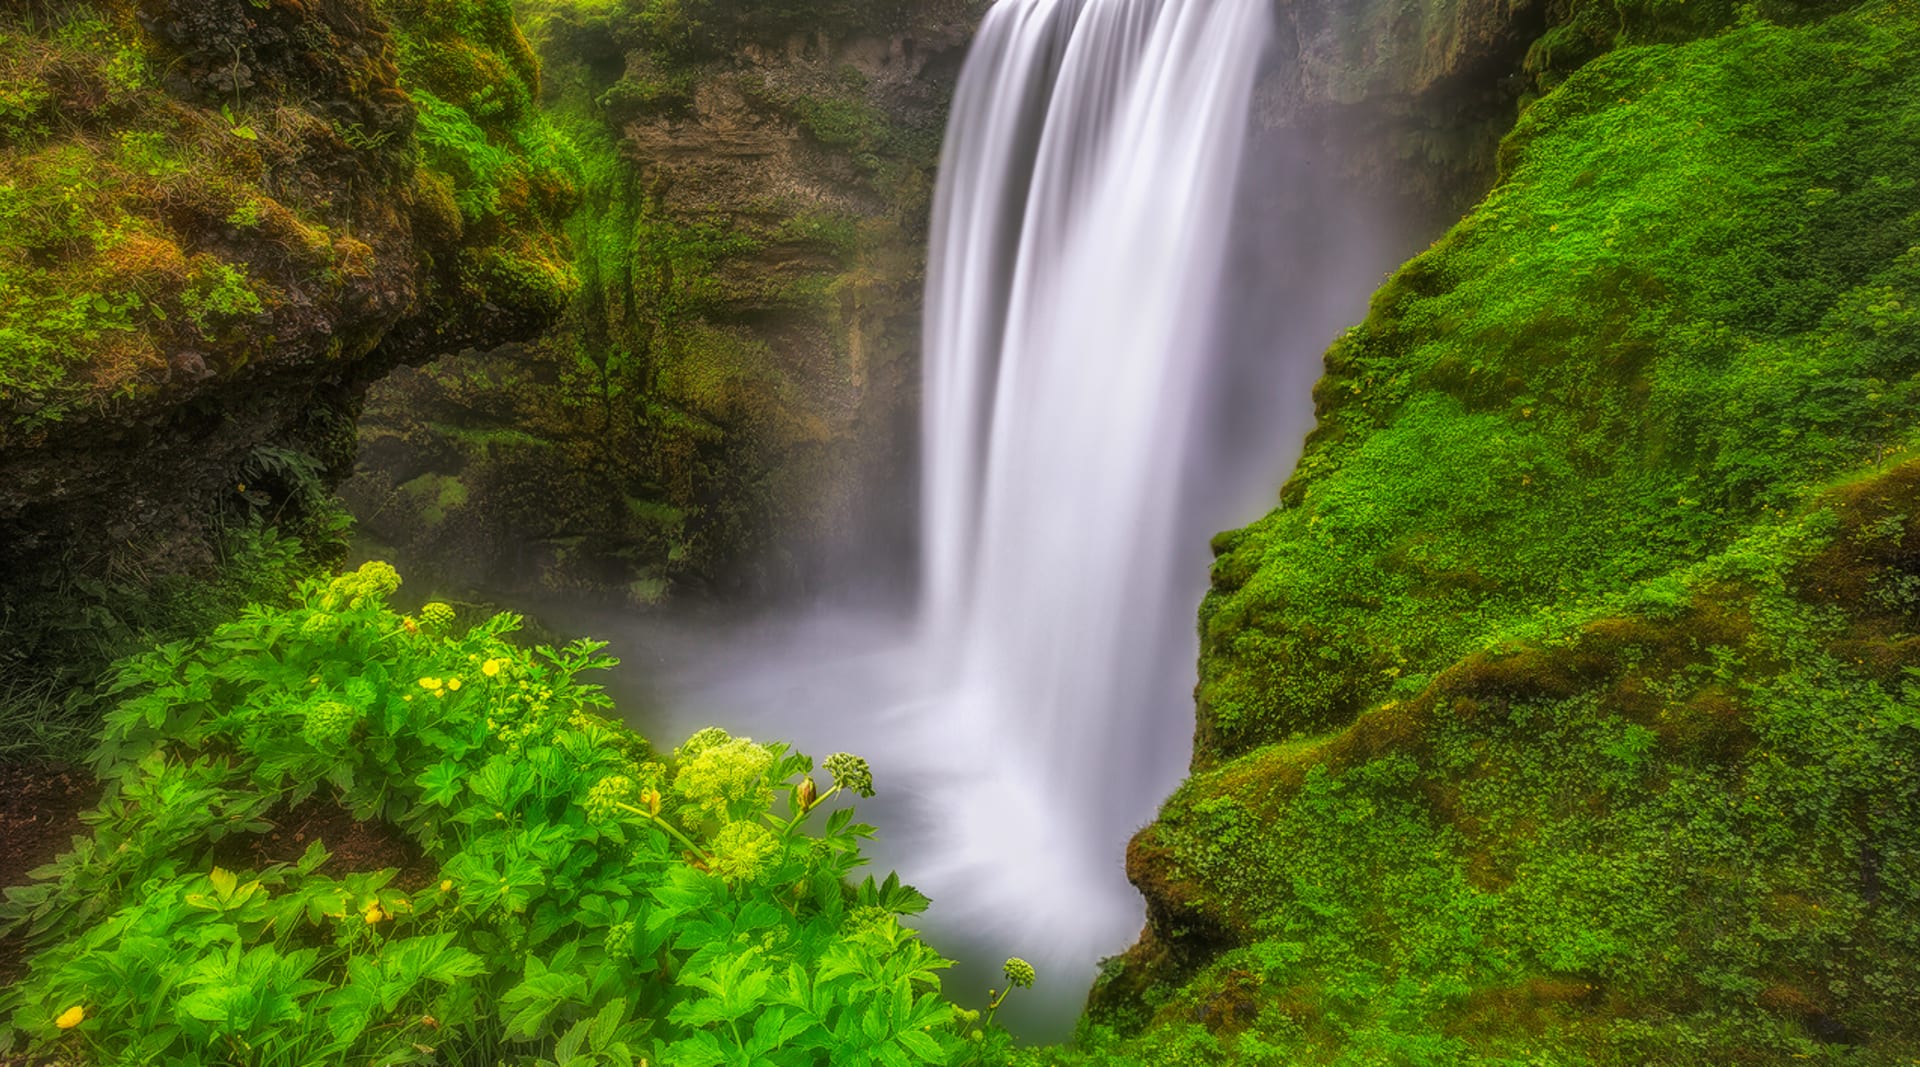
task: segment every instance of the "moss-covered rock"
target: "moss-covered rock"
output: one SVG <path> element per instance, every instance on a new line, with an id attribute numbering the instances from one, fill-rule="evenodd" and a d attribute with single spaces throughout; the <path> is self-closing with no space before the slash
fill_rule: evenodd
<path id="1" fill-rule="evenodd" d="M 362 428 L 364 463 L 345 493 L 370 534 L 449 586 L 581 595 L 648 604 L 679 589 L 767 591 L 791 586 L 823 552 L 872 549 L 848 543 L 882 494 L 907 484 L 927 208 L 946 104 L 977 5 L 941 0 L 907 5 L 543 4 L 526 8 L 546 63 L 545 106 L 569 132 L 583 159 L 584 201 L 569 226 L 582 292 L 564 325 L 536 343 L 469 355 L 383 382 Z M 429 477 L 460 485 L 459 506 L 421 490 Z M 903 560 L 906 530 L 879 533 Z"/>
<path id="2" fill-rule="evenodd" d="M 1485 201 L 1378 293 L 1368 319 L 1335 344 L 1316 395 L 1320 423 L 1274 514 L 1222 538 L 1205 607 L 1195 774 L 1129 849 L 1129 872 L 1149 901 L 1149 930 L 1096 988 L 1090 1037 L 1100 1062 L 1689 1064 L 1910 1061 L 1920 1049 L 1910 1006 L 1920 994 L 1920 621 L 1913 516 L 1920 513 L 1920 172 L 1920 7 L 1897 0 L 1782 25 L 1747 7 L 1707 39 L 1613 47 L 1539 97 L 1501 147 L 1502 179 Z"/>
<path id="3" fill-rule="evenodd" d="M 98 628 L 69 613 L 75 586 L 139 588 L 165 576 L 207 577 L 220 563 L 218 526 L 250 513 L 272 520 L 310 509 L 351 464 L 360 391 L 388 368 L 472 343 L 531 336 L 559 315 L 574 285 L 557 222 L 573 209 L 574 179 L 565 142 L 530 106 L 538 71 L 504 4 L 433 1 L 52 0 L 9 5 L 0 14 L 0 549 L 7 617 L 0 625 L 0 664 L 65 655 L 45 646 L 49 629 Z"/>

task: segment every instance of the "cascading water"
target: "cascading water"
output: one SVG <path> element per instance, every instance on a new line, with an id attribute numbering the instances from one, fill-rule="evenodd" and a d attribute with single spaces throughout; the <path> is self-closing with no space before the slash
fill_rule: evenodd
<path id="1" fill-rule="evenodd" d="M 998 875 L 1011 903 L 1085 890 L 1071 914 L 1045 916 L 1031 933 L 1059 956 L 1123 942 L 1138 911 L 1107 907 L 1125 834 L 1147 819 L 1183 769 L 1188 718 L 1168 699 L 1166 680 L 1185 678 L 1192 648 L 1166 642 L 1164 622 L 1191 610 L 1175 603 L 1179 501 L 1196 419 L 1211 381 L 1209 336 L 1256 76 L 1267 38 L 1267 0 L 1003 0 L 987 14 L 955 102 L 936 207 L 926 322 L 923 628 L 931 662 L 948 691 L 941 714 L 955 734 L 953 750 L 970 752 L 997 776 L 945 855 L 950 867 L 989 866 L 1012 851 L 1023 859 L 1016 875 Z"/>
<path id="2" fill-rule="evenodd" d="M 1310 417 L 1306 390 L 1328 337 L 1359 313 L 1372 276 L 1395 259 L 1360 223 L 1370 212 L 1298 136 L 1254 119 L 1269 42 L 1270 0 L 998 0 L 980 29 L 955 99 L 937 192 L 925 324 L 921 586 L 909 613 L 819 609 L 718 635 L 680 622 L 625 649 L 663 689 L 659 703 L 682 731 L 714 723 L 821 754 L 845 748 L 871 758 L 882 795 L 861 812 L 882 829 L 873 854 L 935 899 L 922 923 L 939 947 L 960 959 L 948 989 L 963 999 L 997 982 L 998 960 L 1017 953 L 1041 965 L 1042 988 L 1015 1002 L 1028 1033 L 1058 1032 L 1082 1001 L 1098 957 L 1121 951 L 1137 932 L 1144 908 L 1124 876 L 1125 842 L 1172 789 L 1188 762 L 1195 639 L 1189 623 L 1205 582 L 1208 534 L 1264 511 Z"/>

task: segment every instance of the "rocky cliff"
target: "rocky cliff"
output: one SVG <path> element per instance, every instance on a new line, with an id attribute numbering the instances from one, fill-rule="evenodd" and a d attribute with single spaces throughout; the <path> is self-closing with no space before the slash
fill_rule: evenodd
<path id="1" fill-rule="evenodd" d="M 362 431 L 364 462 L 345 493 L 368 533 L 450 588 L 569 594 L 646 605 L 676 592 L 765 594 L 790 589 L 850 558 L 881 570 L 906 566 L 917 370 L 918 314 L 929 198 L 947 101 L 979 5 L 940 1 L 788 10 L 777 5 L 529 5 L 524 14 L 547 59 L 546 107 L 567 127 L 586 159 L 586 198 L 569 227 L 584 288 L 566 322 L 545 337 L 399 374 L 378 388 Z M 902 516 L 864 541 L 877 516 Z"/>
<path id="2" fill-rule="evenodd" d="M 559 314 L 574 286 L 558 225 L 576 196 L 564 146 L 530 105 L 540 74 L 504 5 L 389 1 L 79 0 L 12 4 L 0 13 L 0 544 L 5 668 L 66 653 L 54 630 L 111 630 L 141 591 L 167 579 L 206 580 L 217 567 L 222 528 L 314 509 L 351 460 L 359 398 L 368 382 L 394 367 L 477 342 L 532 335 Z"/>

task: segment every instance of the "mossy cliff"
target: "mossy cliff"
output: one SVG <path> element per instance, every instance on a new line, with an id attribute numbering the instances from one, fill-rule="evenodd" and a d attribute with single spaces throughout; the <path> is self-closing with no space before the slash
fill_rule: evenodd
<path id="1" fill-rule="evenodd" d="M 1576 65 L 1536 70 L 1532 100 L 1500 147 L 1493 192 L 1376 295 L 1368 319 L 1334 344 L 1316 394 L 1319 423 L 1275 513 L 1217 540 L 1212 591 L 1204 605 L 1194 774 L 1129 848 L 1128 872 L 1149 900 L 1149 927 L 1095 988 L 1091 1035 L 1101 1061 L 1389 1064 L 1911 1063 L 1920 1048 L 1920 517 L 1920 4 L 1891 0 L 1839 12 L 1746 6 L 1637 30 L 1625 8 Z M 1574 9 L 1531 52 L 1564 47 L 1586 15 Z"/>
<path id="2" fill-rule="evenodd" d="M 366 532 L 450 588 L 584 595 L 647 604 L 679 591 L 763 593 L 795 586 L 876 514 L 909 484 L 926 216 L 946 105 L 979 5 L 957 0 L 897 4 L 527 3 L 522 14 L 547 60 L 546 107 L 570 132 L 584 159 L 584 201 L 569 226 L 583 291 L 563 325 L 539 341 L 439 362 L 381 384 L 362 427 L 363 467 L 345 491 Z M 905 559 L 906 530 L 894 528 L 851 550 Z"/>
<path id="3" fill-rule="evenodd" d="M 360 392 L 386 369 L 478 342 L 533 335 L 559 314 L 575 285 L 558 225 L 577 195 L 567 146 L 532 108 L 538 67 L 504 4 L 424 0 L 52 0 L 9 4 L 0 13 L 0 545 L 4 545 L 0 666 L 65 656 L 57 629 L 100 635 L 157 580 L 206 578 L 217 569 L 221 526 L 315 510 L 351 461 Z"/>

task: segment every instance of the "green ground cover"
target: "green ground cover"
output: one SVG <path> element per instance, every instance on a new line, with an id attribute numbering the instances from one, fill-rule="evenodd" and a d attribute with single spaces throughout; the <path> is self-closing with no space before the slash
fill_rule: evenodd
<path id="1" fill-rule="evenodd" d="M 27 975 L 0 994 L 1 1047 L 104 1063 L 816 1064 L 986 1063 L 1000 1056 L 1006 1036 L 940 996 L 941 959 L 901 923 L 928 902 L 895 878 L 854 880 L 869 834 L 842 799 L 874 794 L 873 773 L 859 757 L 836 753 L 821 764 L 787 749 L 704 729 L 668 755 L 605 717 L 610 701 L 581 673 L 611 665 L 591 642 L 529 649 L 508 640 L 519 620 L 506 614 L 466 627 L 444 603 L 404 616 L 386 606 L 399 577 L 377 562 L 335 579 L 306 581 L 290 604 L 255 607 L 202 640 L 168 645 L 125 663 L 110 688 L 116 701 L 92 761 L 107 789 L 83 839 L 27 886 L 9 889 L 0 919 L 33 950 Z M 321 840 L 276 859 L 258 845 L 275 819 L 318 799 L 405 841 L 413 857 L 399 868 L 338 869 Z M 1015 961 L 1008 976 L 1030 985 L 1031 969 Z"/>

